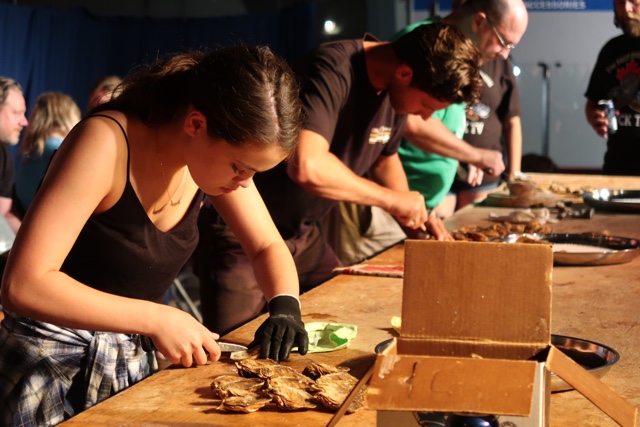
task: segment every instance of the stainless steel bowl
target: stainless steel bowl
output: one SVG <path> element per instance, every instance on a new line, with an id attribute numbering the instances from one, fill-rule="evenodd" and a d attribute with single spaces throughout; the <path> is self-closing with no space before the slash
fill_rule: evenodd
<path id="1" fill-rule="evenodd" d="M 620 358 L 619 353 L 611 347 L 595 342 L 568 336 L 556 335 L 551 335 L 551 343 L 574 361 L 582 366 L 592 374 L 598 378 L 603 377 Z M 557 392 L 571 390 L 574 388 L 552 372 L 551 379 L 551 392 Z"/>
<path id="2" fill-rule="evenodd" d="M 636 213 L 640 212 L 640 190 L 618 190 L 604 188 L 586 192 L 582 195 L 584 202 L 588 205 L 593 207 L 597 210 L 606 211 L 628 213 Z"/>
<path id="3" fill-rule="evenodd" d="M 512 234 L 491 240 L 495 242 L 514 243 L 523 237 L 526 237 L 537 240 L 544 240 L 552 243 L 584 245 L 594 247 L 594 251 L 584 252 L 574 252 L 554 251 L 554 264 L 558 265 L 577 266 L 605 265 L 626 263 L 631 261 L 640 255 L 640 240 L 636 239 L 612 236 L 608 236 L 593 234 Z M 597 248 L 605 249 L 606 251 L 599 251 Z"/>

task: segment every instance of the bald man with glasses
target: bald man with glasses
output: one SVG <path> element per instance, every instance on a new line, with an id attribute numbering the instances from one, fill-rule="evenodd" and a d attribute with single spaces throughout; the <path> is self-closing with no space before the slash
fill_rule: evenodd
<path id="1" fill-rule="evenodd" d="M 434 208 L 437 213 L 445 217 L 453 213 L 454 207 L 440 205 L 454 180 L 459 161 L 471 165 L 467 178 L 468 184 L 472 186 L 480 184 L 485 173 L 492 177 L 498 177 L 505 169 L 501 151 L 489 150 L 472 146 L 462 140 L 464 127 L 465 114 L 463 105 L 454 105 L 427 120 L 413 116 L 409 118 L 405 132 L 406 143 L 400 153 L 403 163 L 415 177 L 415 185 L 423 187 L 423 192 L 429 192 L 424 197 L 430 201 L 430 208 Z M 522 0 L 467 0 L 454 2 L 452 13 L 441 20 L 455 26 L 474 42 L 481 54 L 481 62 L 485 64 L 499 57 L 506 59 L 525 33 L 528 22 L 528 13 Z M 437 16 L 431 20 L 416 23 L 408 27 L 403 31 L 438 20 Z M 519 125 L 515 131 L 521 132 Z M 439 120 L 438 114 L 445 119 Z"/>
<path id="2" fill-rule="evenodd" d="M 498 31 L 492 23 L 490 19 L 487 16 L 486 20 L 489 25 L 493 31 L 503 49 L 509 51 L 515 48 L 516 45 L 514 43 L 506 42 L 504 38 Z"/>
<path id="3" fill-rule="evenodd" d="M 500 151 L 507 156 L 505 160 L 506 170 L 499 176 L 484 174 L 472 165 L 460 163 L 453 184 L 439 207 L 440 211 L 447 215 L 469 204 L 483 200 L 490 192 L 495 190 L 504 180 L 512 180 L 521 169 L 522 149 L 522 133 L 520 117 L 520 104 L 517 80 L 513 72 L 513 66 L 508 57 L 516 45 L 511 38 L 519 33 L 518 24 L 523 24 L 522 20 L 510 21 L 506 15 L 500 13 L 504 6 L 496 2 L 485 3 L 471 2 L 468 7 L 478 15 L 477 24 L 485 40 L 483 52 L 485 60 L 481 71 L 484 83 L 480 102 L 467 108 L 464 140 L 476 148 Z M 454 2 L 454 11 L 461 6 L 458 2 Z"/>

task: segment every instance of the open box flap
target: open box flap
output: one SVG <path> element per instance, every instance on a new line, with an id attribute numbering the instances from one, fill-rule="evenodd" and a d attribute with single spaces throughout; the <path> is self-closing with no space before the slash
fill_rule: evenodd
<path id="1" fill-rule="evenodd" d="M 632 405 L 616 393 L 594 376 L 558 349 L 551 346 L 547 360 L 547 368 L 573 387 L 619 424 L 624 427 L 636 427 L 637 408 Z"/>
<path id="2" fill-rule="evenodd" d="M 552 250 L 549 245 L 464 242 L 448 242 L 417 240 L 406 240 L 405 245 L 405 269 L 402 306 L 402 337 L 434 339 L 467 340 L 548 345 L 550 340 Z"/>
<path id="3" fill-rule="evenodd" d="M 529 416 L 531 409 L 537 362 L 507 360 L 442 357 L 397 354 L 396 339 L 376 359 L 366 398 L 366 406 L 371 409 L 381 410 L 455 412 L 466 411 L 481 413 L 496 413 L 519 416 Z"/>
<path id="4" fill-rule="evenodd" d="M 542 354 L 549 346 L 544 343 L 525 343 L 497 342 L 482 340 L 457 340 L 459 341 L 441 339 L 407 338 L 409 337 L 399 336 L 397 345 L 399 354 L 462 357 L 519 360 L 539 360 Z"/>

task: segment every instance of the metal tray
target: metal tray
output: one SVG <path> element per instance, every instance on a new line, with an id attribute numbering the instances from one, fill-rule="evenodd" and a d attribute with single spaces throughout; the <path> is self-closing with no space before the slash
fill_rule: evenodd
<path id="1" fill-rule="evenodd" d="M 522 237 L 526 237 L 538 240 L 545 240 L 554 243 L 584 245 L 596 247 L 593 251 L 585 252 L 576 252 L 554 251 L 553 257 L 555 265 L 578 266 L 586 266 L 620 264 L 629 262 L 636 258 L 640 253 L 640 240 L 629 238 L 591 234 L 511 234 L 491 240 L 507 243 L 514 243 Z M 605 252 L 597 251 L 597 248 L 602 248 L 608 250 Z"/>
<path id="2" fill-rule="evenodd" d="M 620 357 L 619 353 L 614 349 L 608 346 L 595 342 L 574 337 L 551 334 L 551 344 L 557 348 L 596 377 L 601 378 L 608 372 L 613 365 L 619 361 Z M 571 390 L 574 388 L 552 372 L 551 377 L 551 392 L 558 392 Z M 375 352 L 380 353 L 392 343 L 393 339 L 388 339 L 376 345 Z"/>
<path id="3" fill-rule="evenodd" d="M 615 190 L 603 188 L 591 191 L 584 192 L 582 196 L 586 204 L 593 207 L 597 210 L 628 213 L 640 213 L 640 190 Z"/>

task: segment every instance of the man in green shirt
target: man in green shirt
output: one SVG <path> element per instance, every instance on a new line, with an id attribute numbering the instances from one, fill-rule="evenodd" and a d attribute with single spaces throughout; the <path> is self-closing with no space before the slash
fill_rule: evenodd
<path id="1" fill-rule="evenodd" d="M 476 148 L 463 141 L 465 121 L 465 105 L 457 104 L 435 112 L 429 119 L 425 120 L 418 116 L 410 116 L 405 131 L 405 139 L 400 147 L 399 154 L 408 177 L 411 189 L 419 191 L 424 195 L 428 208 L 434 209 L 437 214 L 447 217 L 453 212 L 453 206 L 440 206 L 443 200 L 453 183 L 459 160 L 472 165 L 468 180 L 472 185 L 481 183 L 484 171 L 492 176 L 499 176 L 505 168 L 501 153 L 495 150 Z M 499 56 L 507 58 L 511 50 L 520 39 L 526 30 L 528 19 L 526 8 L 521 0 L 464 0 L 454 2 L 452 13 L 444 18 L 436 17 L 411 24 L 399 32 L 395 38 L 419 26 L 444 21 L 457 27 L 475 43 L 482 55 L 482 62 L 488 62 Z"/>

